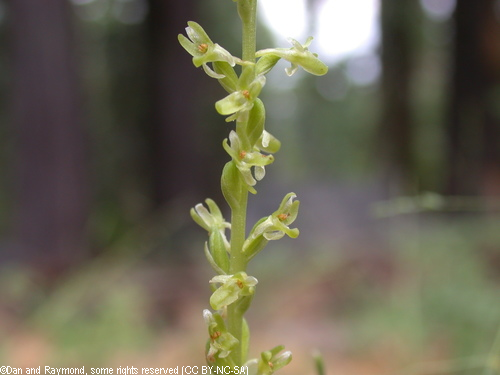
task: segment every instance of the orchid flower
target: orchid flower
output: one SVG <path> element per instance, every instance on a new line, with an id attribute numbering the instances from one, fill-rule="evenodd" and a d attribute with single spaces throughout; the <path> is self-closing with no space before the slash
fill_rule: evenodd
<path id="1" fill-rule="evenodd" d="M 186 51 L 193 56 L 193 64 L 197 67 L 203 66 L 203 68 L 210 77 L 220 79 L 226 76 L 217 73 L 206 64 L 209 63 L 219 61 L 223 61 L 228 63 L 232 66 L 234 66 L 236 62 L 236 58 L 231 55 L 228 51 L 212 41 L 202 27 L 197 23 L 189 20 L 186 30 L 189 39 L 185 36 L 181 34 L 178 35 L 179 42 Z"/>
<path id="2" fill-rule="evenodd" d="M 247 151 L 242 148 L 242 143 L 239 137 L 235 131 L 231 131 L 229 137 L 230 145 L 225 138 L 223 146 L 226 151 L 233 159 L 237 167 L 249 187 L 256 185 L 256 181 L 259 181 L 263 179 L 265 175 L 265 166 L 271 164 L 274 160 L 274 156 L 263 154 L 257 151 Z M 253 177 L 251 169 L 253 166 L 255 178 Z"/>
<path id="3" fill-rule="evenodd" d="M 230 354 L 232 349 L 238 344 L 238 340 L 228 332 L 223 319 L 218 313 L 212 314 L 207 308 L 203 312 L 203 316 L 208 328 L 210 340 L 206 356 L 208 363 L 213 363 L 216 361 L 216 357 L 221 358 L 225 358 Z"/>
<path id="4" fill-rule="evenodd" d="M 240 272 L 234 275 L 220 275 L 213 277 L 210 281 L 210 283 L 221 284 L 212 295 L 210 299 L 210 304 L 214 310 L 219 310 L 237 301 L 240 297 L 253 295 L 255 291 L 255 286 L 258 282 L 256 278 L 248 275 L 244 272 Z"/>
<path id="5" fill-rule="evenodd" d="M 309 37 L 303 45 L 294 39 L 290 38 L 287 40 L 292 44 L 293 48 L 271 48 L 258 51 L 257 50 L 256 57 L 260 57 L 269 55 L 273 55 L 289 61 L 291 63 L 291 67 L 285 69 L 288 76 L 294 75 L 300 65 L 306 72 L 320 76 L 326 74 L 328 70 L 328 66 L 319 59 L 317 54 L 310 52 L 308 48 L 314 37 Z"/>
<path id="6" fill-rule="evenodd" d="M 237 120 L 243 121 L 254 104 L 255 99 L 257 98 L 266 82 L 266 79 L 264 75 L 258 75 L 248 86 L 248 87 L 231 93 L 224 98 L 216 102 L 215 106 L 218 113 L 222 115 L 233 115 L 226 119 L 226 122 Z"/>
<path id="7" fill-rule="evenodd" d="M 262 236 L 267 240 L 277 240 L 282 238 L 285 234 L 292 238 L 296 238 L 299 234 L 299 230 L 296 228 L 290 230 L 289 225 L 293 223 L 298 215 L 299 201 L 293 201 L 297 196 L 293 193 L 289 193 L 284 198 L 278 210 L 272 214 L 258 222 L 252 230 L 249 237 L 245 242 L 243 248 L 245 249 L 249 244 L 260 236 Z"/>

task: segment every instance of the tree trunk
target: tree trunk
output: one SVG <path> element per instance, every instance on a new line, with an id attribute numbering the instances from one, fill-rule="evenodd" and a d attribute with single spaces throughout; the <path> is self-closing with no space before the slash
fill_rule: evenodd
<path id="1" fill-rule="evenodd" d="M 196 105 L 197 80 L 207 78 L 195 70 L 190 57 L 178 43 L 177 34 L 186 32 L 187 22 L 193 18 L 198 1 L 192 0 L 175 1 L 149 0 L 150 10 L 148 22 L 150 33 L 150 52 L 151 62 L 150 79 L 152 96 L 150 134 L 153 189 L 156 205 L 161 206 L 175 198 L 195 191 L 200 184 L 200 166 L 197 129 L 196 128 L 196 114 L 199 110 Z"/>
<path id="2" fill-rule="evenodd" d="M 478 0 L 474 1 L 458 0 L 453 18 L 455 29 L 453 60 L 453 68 L 451 78 L 447 135 L 448 147 L 447 163 L 448 161 L 447 193 L 462 195 L 470 194 L 475 195 L 486 191 L 500 193 L 500 120 L 498 114 L 498 97 L 495 101 L 493 89 L 500 83 L 500 25 L 495 16 L 495 0 Z"/>
<path id="3" fill-rule="evenodd" d="M 398 183 L 405 191 L 409 188 L 414 170 L 414 161 L 412 152 L 414 120 L 412 114 L 412 98 L 411 87 L 413 76 L 413 65 L 415 61 L 415 55 L 416 33 L 420 16 L 418 0 L 382 0 L 381 5 L 382 49 L 381 55 L 382 61 L 382 111 L 379 135 L 379 148 L 384 174 L 388 184 Z"/>
<path id="4" fill-rule="evenodd" d="M 16 145 L 15 150 L 16 165 L 15 178 L 16 220 L 14 234 L 17 254 L 21 255 L 47 277 L 55 277 L 86 255 L 86 225 L 88 204 L 87 173 L 85 149 L 86 139 L 82 116 L 82 103 L 71 18 L 70 3 L 66 0 L 11 0 L 10 6 L 11 57 L 13 70 L 12 115 Z"/>

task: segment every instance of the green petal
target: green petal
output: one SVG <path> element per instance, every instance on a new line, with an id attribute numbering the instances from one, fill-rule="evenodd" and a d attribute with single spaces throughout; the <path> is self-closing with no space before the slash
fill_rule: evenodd
<path id="1" fill-rule="evenodd" d="M 296 198 L 296 194 L 292 192 L 290 192 L 284 197 L 278 209 L 275 213 L 277 214 L 282 213 L 288 213 L 288 210 L 291 206 L 294 198 Z"/>
<path id="2" fill-rule="evenodd" d="M 270 153 L 274 153 L 278 152 L 281 146 L 281 142 L 271 134 L 268 132 L 264 130 L 258 142 L 258 148 L 262 150 L 263 151 Z"/>
<path id="3" fill-rule="evenodd" d="M 291 362 L 292 358 L 292 354 L 290 351 L 286 351 L 281 354 L 275 358 L 274 357 L 272 362 L 274 365 L 273 370 L 276 371 L 287 365 Z"/>
<path id="4" fill-rule="evenodd" d="M 278 240 L 284 237 L 285 233 L 282 231 L 273 231 L 271 232 L 267 232 L 263 234 L 263 237 L 267 240 L 269 241 L 274 240 Z"/>
<path id="5" fill-rule="evenodd" d="M 201 217 L 194 208 L 191 208 L 190 213 L 193 220 L 204 229 L 208 231 L 210 231 L 210 227 Z"/>
<path id="6" fill-rule="evenodd" d="M 245 182 L 248 186 L 255 186 L 257 182 L 254 178 L 251 172 L 250 167 L 251 166 L 245 165 L 241 165 L 241 163 L 236 165 L 241 174 Z"/>
<path id="7" fill-rule="evenodd" d="M 213 63 L 213 67 L 215 71 L 219 74 L 224 75 L 224 78 L 219 79 L 219 83 L 223 86 L 224 89 L 230 93 L 237 91 L 238 79 L 236 73 L 229 63 L 225 61 L 218 61 Z"/>
<path id="8" fill-rule="evenodd" d="M 181 45 L 190 55 L 194 56 L 198 53 L 199 53 L 196 46 L 187 38 L 184 35 L 180 34 L 178 36 L 178 40 Z"/>
<path id="9" fill-rule="evenodd" d="M 222 74 L 219 74 L 212 70 L 205 62 L 202 66 L 205 72 L 209 77 L 217 79 L 222 79 L 226 77 Z"/>
<path id="10" fill-rule="evenodd" d="M 188 21 L 187 23 L 189 27 L 191 30 L 186 29 L 188 36 L 192 37 L 193 42 L 197 42 L 198 44 L 205 43 L 209 44 L 213 44 L 212 40 L 210 39 L 208 35 L 202 27 L 197 23 L 193 21 Z"/>
<path id="11" fill-rule="evenodd" d="M 239 111 L 239 110 L 243 109 L 245 105 L 248 101 L 241 92 L 237 91 L 232 93 L 224 98 L 216 102 L 215 106 L 218 113 L 222 115 L 229 115 Z"/>
<path id="12" fill-rule="evenodd" d="M 254 172 L 255 178 L 257 181 L 261 181 L 265 176 L 265 168 L 262 166 L 255 166 L 254 168 Z"/>
<path id="13" fill-rule="evenodd" d="M 287 68 L 285 68 L 285 71 L 288 76 L 292 76 L 298 69 L 298 65 L 294 63 L 291 63 L 291 66 Z"/>
<path id="14" fill-rule="evenodd" d="M 288 217 L 283 222 L 284 224 L 289 225 L 295 221 L 298 215 L 299 205 L 300 207 L 300 201 L 294 201 L 289 209 L 288 213 Z"/>
<path id="15" fill-rule="evenodd" d="M 250 165 L 255 166 L 266 166 L 274 162 L 274 156 L 272 155 L 268 155 L 262 154 L 258 152 L 252 152 L 254 153 L 250 153 L 245 156 L 244 161 Z"/>
<path id="16" fill-rule="evenodd" d="M 210 229 L 211 231 L 214 226 L 215 222 L 215 221 L 213 217 L 207 209 L 200 203 L 195 206 L 196 211 L 200 217 Z"/>
<path id="17" fill-rule="evenodd" d="M 221 211 L 216 203 L 212 199 L 208 198 L 205 201 L 206 203 L 209 208 L 211 214 L 220 221 L 223 222 L 224 220 Z"/>
<path id="18" fill-rule="evenodd" d="M 256 78 L 249 86 L 250 98 L 253 99 L 257 98 L 266 82 L 266 78 L 264 75 L 260 75 L 256 77 Z"/>
<path id="19" fill-rule="evenodd" d="M 221 286 L 214 292 L 210 298 L 210 303 L 211 307 L 215 310 L 219 310 L 226 306 L 231 304 L 238 300 L 241 289 L 240 289 L 235 280 L 230 280 Z"/>
<path id="20" fill-rule="evenodd" d="M 269 54 L 262 57 L 257 61 L 256 66 L 256 74 L 267 74 L 277 63 L 280 59 L 280 57 L 276 55 Z"/>

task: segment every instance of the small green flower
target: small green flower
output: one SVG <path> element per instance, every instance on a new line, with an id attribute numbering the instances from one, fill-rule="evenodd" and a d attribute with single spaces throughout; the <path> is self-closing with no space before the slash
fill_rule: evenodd
<path id="1" fill-rule="evenodd" d="M 208 363 L 214 363 L 219 358 L 226 358 L 230 354 L 232 349 L 238 344 L 238 340 L 228 332 L 222 317 L 218 313 L 212 314 L 209 310 L 205 309 L 203 313 L 204 320 L 208 327 L 209 335 L 209 344 L 206 356 Z"/>
<path id="2" fill-rule="evenodd" d="M 228 122 L 236 120 L 244 121 L 249 112 L 252 108 L 266 81 L 265 75 L 258 75 L 248 86 L 248 88 L 238 90 L 231 93 L 224 98 L 216 102 L 215 106 L 218 113 L 222 115 L 232 115 L 225 120 Z"/>
<path id="3" fill-rule="evenodd" d="M 236 62 L 236 58 L 231 55 L 228 51 L 212 41 L 202 27 L 197 23 L 189 20 L 186 30 L 189 39 L 180 33 L 178 37 L 179 42 L 186 51 L 193 56 L 193 64 L 197 67 L 203 66 L 203 68 L 209 76 L 219 79 L 224 78 L 224 75 L 217 73 L 206 64 L 209 63 L 219 61 L 224 61 L 234 66 Z"/>
<path id="4" fill-rule="evenodd" d="M 319 59 L 317 54 L 310 52 L 308 48 L 314 38 L 310 37 L 306 41 L 304 46 L 294 39 L 290 38 L 287 40 L 294 46 L 291 48 L 273 48 L 261 50 L 256 53 L 256 57 L 261 57 L 269 55 L 277 56 L 290 62 L 292 67 L 285 69 L 288 76 L 294 75 L 300 65 L 306 72 L 320 76 L 326 74 L 328 70 L 328 66 Z"/>
<path id="5" fill-rule="evenodd" d="M 225 233 L 226 229 L 231 229 L 231 224 L 225 221 L 221 211 L 215 202 L 211 199 L 206 199 L 205 201 L 209 209 L 208 211 L 203 204 L 199 203 L 193 208 L 190 209 L 191 216 L 195 222 L 209 233 L 210 245 L 210 251 L 219 267 L 226 268 L 220 264 L 219 260 L 223 259 L 224 251 L 229 252 L 230 246 Z"/>
<path id="6" fill-rule="evenodd" d="M 282 346 L 278 346 L 268 351 L 261 353 L 261 357 L 258 364 L 258 375 L 270 375 L 290 363 L 292 359 L 292 354 L 290 351 L 286 351 L 280 354 L 278 353 L 285 348 Z"/>
<path id="7" fill-rule="evenodd" d="M 289 227 L 295 220 L 297 216 L 300 202 L 293 199 L 297 196 L 293 193 L 289 193 L 284 198 L 278 210 L 266 218 L 261 219 L 252 230 L 248 238 L 243 245 L 243 251 L 250 247 L 254 241 L 258 240 L 259 236 L 263 236 L 267 240 L 277 240 L 282 238 L 285 234 L 292 238 L 296 238 L 299 234 L 299 230 L 297 228 L 291 229 Z"/>
<path id="8" fill-rule="evenodd" d="M 258 282 L 256 278 L 248 275 L 244 272 L 240 272 L 234 275 L 220 275 L 213 277 L 210 281 L 210 283 L 221 284 L 221 286 L 215 290 L 210 299 L 210 304 L 214 310 L 219 310 L 237 301 L 240 297 L 253 295 L 255 291 L 255 287 Z"/>
<path id="9" fill-rule="evenodd" d="M 271 375 L 291 362 L 292 358 L 292 354 L 290 351 L 286 351 L 280 354 L 280 353 L 284 348 L 284 346 L 280 345 L 268 351 L 262 352 L 259 359 L 253 359 L 246 362 L 244 366 L 248 367 L 248 373 L 251 375 Z"/>
<path id="10" fill-rule="evenodd" d="M 256 182 L 262 180 L 265 175 L 265 166 L 271 164 L 274 160 L 274 156 L 263 154 L 257 151 L 248 151 L 243 149 L 241 140 L 235 131 L 231 131 L 229 135 L 230 146 L 225 138 L 223 146 L 226 151 L 233 159 L 237 167 L 249 187 L 256 185 Z M 254 167 L 254 175 L 252 175 L 251 168 Z"/>
<path id="11" fill-rule="evenodd" d="M 223 230 L 227 228 L 231 228 L 231 224 L 225 221 L 222 215 L 221 211 L 215 202 L 211 199 L 206 199 L 205 201 L 209 209 L 206 208 L 200 203 L 195 206 L 196 207 L 191 209 L 190 213 L 194 221 L 210 233 L 215 230 Z"/>

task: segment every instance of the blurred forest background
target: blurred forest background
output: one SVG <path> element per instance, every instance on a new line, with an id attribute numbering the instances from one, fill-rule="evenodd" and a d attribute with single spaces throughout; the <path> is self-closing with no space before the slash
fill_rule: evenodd
<path id="1" fill-rule="evenodd" d="M 282 343 L 295 354 L 287 374 L 312 374 L 311 348 L 322 351 L 330 374 L 500 374 L 500 0 L 375 0 L 379 39 L 372 51 L 348 54 L 332 62 L 327 76 L 318 78 L 299 73 L 289 79 L 280 68 L 270 75 L 262 97 L 268 112 L 267 127 L 284 145 L 252 200 L 249 224 L 275 210 L 284 194 L 294 190 L 302 203 L 298 221 L 301 237 L 272 244 L 249 270 L 260 282 L 249 319 L 254 339 L 251 350 L 254 355 Z M 200 311 L 208 305 L 210 271 L 203 258 L 204 233 L 190 221 L 189 208 L 209 197 L 224 205 L 219 189 L 220 172 L 227 158 L 220 144 L 231 128 L 214 110 L 213 103 L 225 95 L 217 83 L 192 66 L 191 59 L 176 42 L 189 20 L 200 22 L 214 40 L 238 56 L 240 27 L 232 0 L 0 0 L 0 278 L 0 364 L 25 366 L 64 365 L 156 366 L 203 365 L 203 350 L 206 334 Z M 310 34 L 325 4 L 342 0 L 304 0 Z M 286 40 L 273 34 L 261 17 L 259 47 L 287 46 Z M 313 42 L 310 50 L 321 53 Z"/>

